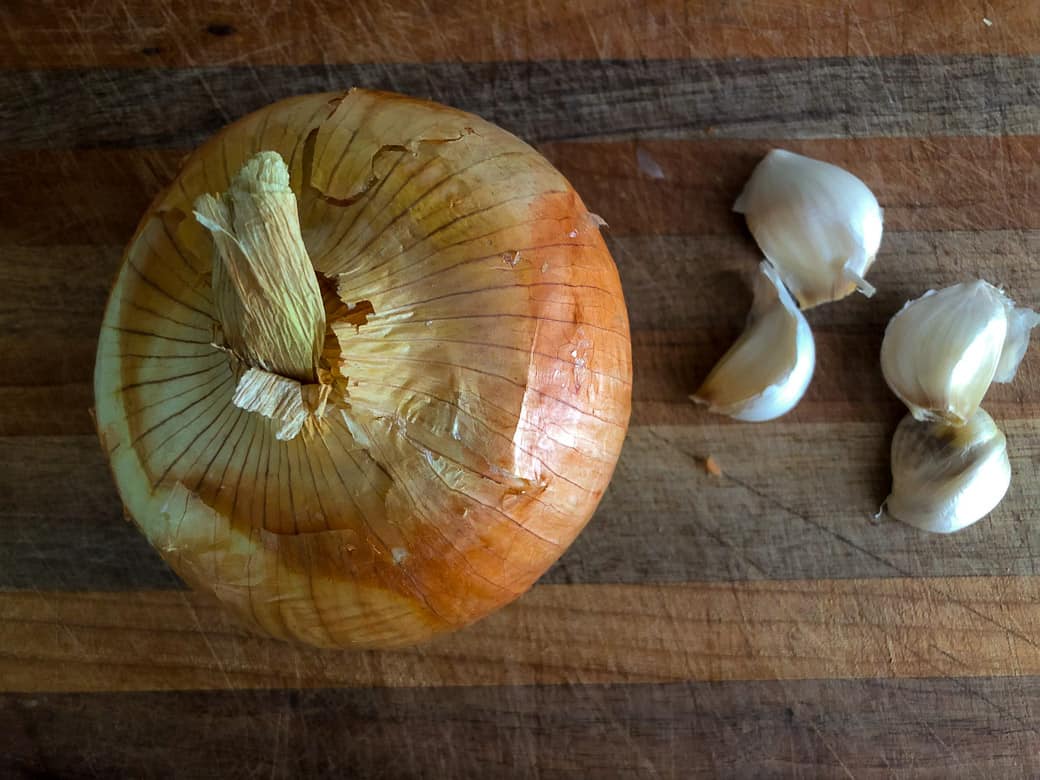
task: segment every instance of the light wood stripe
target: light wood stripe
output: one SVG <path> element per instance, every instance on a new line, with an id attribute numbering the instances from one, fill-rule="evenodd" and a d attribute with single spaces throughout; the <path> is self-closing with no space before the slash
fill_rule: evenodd
<path id="1" fill-rule="evenodd" d="M 0 622 L 6 640 L 0 658 L 0 689 L 8 692 L 105 691 L 358 686 L 425 686 L 626 683 L 690 681 L 1016 676 L 1040 674 L 1040 577 L 860 580 L 616 586 L 539 586 L 517 603 L 465 632 L 409 650 L 360 653 L 317 652 L 245 635 L 199 596 L 185 592 L 85 593 L 8 593 L 0 595 Z"/>
<path id="2" fill-rule="evenodd" d="M 730 209 L 756 162 L 776 145 L 844 166 L 868 182 L 884 206 L 887 231 L 976 231 L 1040 227 L 1034 194 L 1040 186 L 1040 137 L 1033 135 L 1014 138 L 963 137 L 922 139 L 892 138 L 853 139 L 669 140 L 630 142 L 550 142 L 538 147 L 567 176 L 591 209 L 609 221 L 608 237 L 657 235 L 733 236 L 743 234 L 742 222 Z M 11 244 L 42 246 L 74 245 L 124 245 L 153 198 L 174 177 L 185 150 L 97 149 L 0 152 L 0 194 L 6 206 L 0 214 L 0 247 Z M 107 272 L 91 276 L 91 285 L 109 281 Z M 661 179 L 650 176 L 650 161 L 660 169 Z"/>
<path id="3" fill-rule="evenodd" d="M 428 98 L 473 112 L 532 142 L 584 139 L 719 138 L 828 138 L 990 136 L 1036 135 L 1040 130 L 1040 111 L 1032 87 L 1040 78 L 1040 58 L 953 55 L 922 58 L 913 56 L 746 60 L 596 60 L 537 62 L 332 65 L 130 69 L 0 71 L 0 94 L 5 95 L 5 121 L 0 127 L 0 147 L 25 150 L 103 147 L 192 147 L 235 118 L 287 96 L 359 86 L 382 89 Z"/>
<path id="4" fill-rule="evenodd" d="M 927 0 L 905 9 L 866 0 L 837 4 L 824 0 L 772 3 L 651 0 L 635 6 L 622 0 L 588 0 L 563 7 L 512 0 L 438 5 L 409 0 L 388 5 L 377 0 L 360 0 L 345 6 L 332 0 L 281 3 L 259 11 L 252 3 L 236 0 L 215 6 L 196 2 L 178 4 L 175 15 L 161 3 L 131 2 L 110 9 L 85 0 L 62 3 L 60 13 L 46 4 L 24 3 L 0 10 L 0 68 L 136 67 L 183 66 L 235 63 L 286 65 L 300 63 L 482 61 L 513 60 L 821 56 L 966 53 L 1038 53 L 1040 21 L 1031 3 L 1001 1 L 979 5 Z"/>

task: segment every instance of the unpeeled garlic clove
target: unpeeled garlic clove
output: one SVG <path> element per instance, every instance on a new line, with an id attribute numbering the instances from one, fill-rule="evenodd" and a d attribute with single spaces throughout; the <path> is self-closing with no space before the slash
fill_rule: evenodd
<path id="1" fill-rule="evenodd" d="M 857 289 L 869 296 L 875 289 L 863 278 L 875 259 L 882 237 L 882 211 L 873 193 L 859 178 L 838 166 L 779 149 L 772 149 L 757 166 L 734 205 L 734 211 L 744 214 L 749 228 L 764 255 L 778 269 L 780 277 L 804 309 L 846 297 Z"/>
<path id="2" fill-rule="evenodd" d="M 767 421 L 783 415 L 795 406 L 804 394 L 812 376 L 815 364 L 815 345 L 808 323 L 781 281 L 775 269 L 763 261 L 755 285 L 753 303 L 744 332 L 717 364 L 691 399 L 709 406 L 709 410 L 746 421 Z"/>
<path id="3" fill-rule="evenodd" d="M 998 505 L 1008 490 L 1011 474 L 1005 437 L 988 413 L 979 408 L 964 425 L 955 426 L 940 422 L 921 422 L 909 414 L 902 420 L 894 435 L 891 449 L 892 491 L 883 508 L 890 516 L 923 530 L 940 533 L 951 533 L 982 519 Z"/>
<path id="4" fill-rule="evenodd" d="M 1040 316 L 1028 309 L 1018 308 L 998 289 L 981 279 L 934 291 L 907 303 L 892 319 L 887 327 L 881 349 L 881 368 L 887 383 L 918 420 L 940 420 L 954 424 L 962 424 L 973 416 L 993 380 L 1006 382 L 1012 379 L 1028 345 L 1030 330 L 1040 322 Z"/>

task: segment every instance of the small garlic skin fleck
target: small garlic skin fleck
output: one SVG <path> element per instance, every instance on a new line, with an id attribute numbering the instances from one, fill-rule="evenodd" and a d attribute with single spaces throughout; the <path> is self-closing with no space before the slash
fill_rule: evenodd
<path id="1" fill-rule="evenodd" d="M 838 166 L 780 149 L 773 149 L 756 167 L 733 207 L 734 211 L 744 214 L 749 228 L 764 255 L 778 270 L 781 278 L 803 309 L 844 298 L 857 289 L 869 296 L 875 290 L 864 278 L 880 247 L 883 229 L 883 213 L 874 195 L 863 181 Z"/>
<path id="2" fill-rule="evenodd" d="M 964 425 L 956 426 L 941 422 L 920 421 L 908 414 L 899 424 L 893 438 L 891 452 L 893 488 L 883 507 L 888 515 L 923 530 L 939 533 L 950 533 L 963 529 L 988 515 L 1002 500 L 1010 485 L 1011 469 L 1006 447 L 1006 438 L 989 415 L 980 407 Z"/>
<path id="3" fill-rule="evenodd" d="M 938 420 L 962 425 L 974 414 L 993 381 L 1011 381 L 1028 345 L 1030 330 L 1040 322 L 1040 317 L 1029 309 L 1017 308 L 999 289 L 982 280 L 975 280 L 928 293 L 908 303 L 892 319 L 887 327 L 881 349 L 882 372 L 890 388 L 903 401 L 917 420 Z"/>
<path id="4" fill-rule="evenodd" d="M 744 332 L 716 365 L 691 400 L 708 405 L 710 410 L 739 420 L 755 422 L 772 420 L 788 412 L 800 401 L 810 382 L 815 366 L 815 344 L 809 325 L 781 281 L 775 269 L 764 261 L 756 280 L 752 307 Z"/>

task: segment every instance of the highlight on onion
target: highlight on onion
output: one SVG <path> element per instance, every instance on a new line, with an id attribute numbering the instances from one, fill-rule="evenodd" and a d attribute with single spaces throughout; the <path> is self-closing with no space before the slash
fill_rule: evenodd
<path id="1" fill-rule="evenodd" d="M 526 143 L 472 114 L 397 95 L 354 90 L 284 99 L 229 126 L 190 156 L 174 182 L 148 209 L 127 249 L 103 322 L 94 374 L 98 430 L 127 512 L 185 582 L 214 595 L 254 629 L 320 646 L 358 647 L 408 644 L 467 625 L 518 597 L 561 555 L 592 515 L 611 477 L 630 414 L 631 359 L 627 317 L 618 276 L 594 217 L 562 175 Z"/>

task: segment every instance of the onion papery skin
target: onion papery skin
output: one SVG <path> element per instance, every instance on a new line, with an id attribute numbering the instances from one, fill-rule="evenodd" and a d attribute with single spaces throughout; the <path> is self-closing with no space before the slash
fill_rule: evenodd
<path id="1" fill-rule="evenodd" d="M 95 372 L 96 423 L 127 513 L 178 574 L 194 588 L 212 593 L 250 626 L 268 635 L 326 647 L 405 646 L 466 625 L 519 597 L 558 558 L 590 519 L 614 471 L 630 416 L 632 367 L 628 322 L 618 275 L 594 218 L 562 175 L 529 145 L 475 115 L 389 93 L 353 90 L 286 99 L 235 122 L 190 155 L 174 182 L 149 207 L 127 249 L 103 319 Z M 211 237 L 191 215 L 197 196 L 226 191 L 231 178 L 252 154 L 276 150 L 288 164 L 310 261 L 348 308 L 370 314 L 332 322 L 327 343 L 338 349 L 348 388 L 347 405 L 291 441 L 276 441 L 272 421 L 232 405 L 236 374 L 227 353 L 215 346 Z"/>

